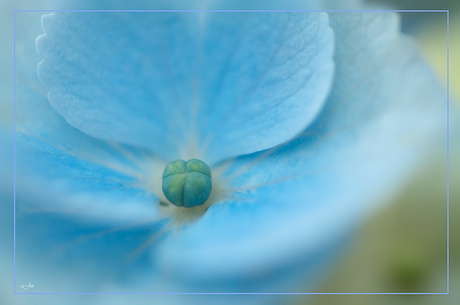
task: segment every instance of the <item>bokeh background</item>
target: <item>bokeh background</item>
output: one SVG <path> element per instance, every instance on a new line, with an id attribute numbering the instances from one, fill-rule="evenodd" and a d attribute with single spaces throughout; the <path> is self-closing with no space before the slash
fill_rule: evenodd
<path id="1" fill-rule="evenodd" d="M 369 220 L 352 239 L 342 258 L 331 268 L 332 272 L 319 279 L 315 291 L 323 292 L 446 292 L 446 210 L 447 160 L 445 147 L 440 147 L 439 152 L 430 159 L 386 206 Z M 460 138 L 456 132 L 459 124 L 456 120 L 459 114 L 460 84 L 460 37 L 460 2 L 455 0 L 425 1 L 369 0 L 369 4 L 381 9 L 450 9 L 450 78 L 451 102 L 450 201 L 450 295 L 325 295 L 291 296 L 287 300 L 295 304 L 460 304 L 460 268 L 460 225 L 457 220 L 460 214 L 459 202 L 460 192 L 456 186 L 460 184 L 460 168 L 458 161 Z M 417 38 L 428 61 L 445 84 L 447 80 L 446 49 L 446 23 L 445 14 L 427 14 L 401 13 L 403 31 Z M 13 9 L 34 7 L 19 7 L 10 0 L 1 0 L 2 39 L 5 43 L 2 48 L 12 46 L 12 13 Z M 12 99 L 12 76 L 1 80 L 0 87 L 3 96 Z M 11 107 L 0 104 L 0 121 L 6 125 L 12 124 Z M 6 52 L 7 56 L 0 61 L 2 71 L 12 71 L 12 47 L 11 52 Z M 3 173 L 11 172 L 12 168 L 7 162 L 9 150 L 2 147 Z M 11 281 L 12 269 L 3 270 L 1 281 L 2 287 L 7 287 L 5 283 Z M 12 254 L 2 241 L 1 259 L 12 259 Z M 3 204 L 7 204 L 11 197 L 1 198 Z M 283 304 L 287 303 L 284 298 L 274 296 Z M 29 299 L 20 302 L 34 304 L 28 295 Z M 0 180 L 6 189 L 9 182 Z M 308 286 L 305 291 L 312 291 Z"/>
<path id="2" fill-rule="evenodd" d="M 355 237 L 337 268 L 320 285 L 319 292 L 356 292 L 359 286 L 359 292 L 446 292 L 446 263 L 447 253 L 446 214 L 447 158 L 445 148 L 440 148 L 438 153 L 427 162 L 401 190 L 399 194 L 363 226 Z M 459 158 L 458 111 L 460 92 L 460 5 L 460 1 L 420 1 L 370 0 L 366 3 L 387 9 L 448 9 L 450 17 L 450 75 L 450 128 L 450 211 L 450 286 L 449 295 L 316 295 L 297 300 L 296 304 L 440 304 L 460 304 L 460 245 L 459 204 L 460 192 L 458 188 L 460 176 Z M 403 31 L 417 39 L 426 57 L 441 80 L 447 86 L 446 41 L 446 15 L 437 13 L 401 13 Z"/>

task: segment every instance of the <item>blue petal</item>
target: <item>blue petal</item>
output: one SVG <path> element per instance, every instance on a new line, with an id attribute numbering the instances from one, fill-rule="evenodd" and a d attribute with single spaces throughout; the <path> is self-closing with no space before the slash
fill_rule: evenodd
<path id="1" fill-rule="evenodd" d="M 48 103 L 45 91 L 40 85 L 35 68 L 41 57 L 35 52 L 34 39 L 40 31 L 40 14 L 28 13 L 18 13 L 16 19 L 18 32 L 17 36 L 16 89 L 16 139 L 18 195 L 32 197 L 34 202 L 41 202 L 41 206 L 33 209 L 44 210 L 59 210 L 63 212 L 72 212 L 76 216 L 89 216 L 102 220 L 112 219 L 127 221 L 143 215 L 149 218 L 156 213 L 153 207 L 156 200 L 155 196 L 141 184 L 142 179 L 151 168 L 153 160 L 148 152 L 96 139 L 70 126 Z M 112 181 L 112 186 L 107 185 L 108 181 Z M 37 27 L 33 27 L 34 21 Z"/>
<path id="2" fill-rule="evenodd" d="M 67 292 L 71 293 L 99 291 L 104 290 L 107 284 L 122 283 L 125 289 L 135 289 L 134 284 L 140 272 L 146 272 L 152 275 L 154 271 L 150 269 L 149 258 L 145 252 L 135 256 L 136 249 L 138 249 L 164 226 L 165 222 L 150 223 L 142 222 L 122 226 L 97 222 L 80 221 L 72 215 L 65 215 L 53 213 L 29 213 L 20 208 L 24 204 L 30 205 L 27 201 L 22 200 L 16 212 L 16 292 L 23 292 L 20 288 L 21 284 L 30 282 L 36 284 L 35 288 L 26 292 L 39 293 L 58 293 Z M 150 245 L 151 249 L 156 245 Z"/>
<path id="3" fill-rule="evenodd" d="M 153 13 L 55 14 L 42 19 L 46 34 L 37 39 L 38 48 L 45 59 L 39 66 L 39 75 L 48 92 L 50 103 L 71 125 L 94 137 L 145 147 L 168 159 L 197 157 L 211 163 L 233 156 L 250 153 L 271 147 L 291 138 L 308 125 L 320 109 L 330 86 L 332 74 L 332 37 L 326 14 L 185 14 Z"/>
<path id="4" fill-rule="evenodd" d="M 175 239 L 168 240 L 154 256 L 167 263 L 161 266 L 176 277 L 195 282 L 207 283 L 211 277 L 216 285 L 236 277 L 260 280 L 278 275 L 283 267 L 287 268 L 302 258 L 306 260 L 340 240 L 395 191 L 420 162 L 432 146 L 445 136 L 446 99 L 441 87 L 426 65 L 412 41 L 398 32 L 398 23 L 394 14 L 342 13 L 331 15 L 331 24 L 336 34 L 336 51 L 335 60 L 337 67 L 333 90 L 324 109 L 313 125 L 294 141 L 270 150 L 239 158 L 229 164 L 228 177 L 235 176 L 231 181 L 236 197 L 241 197 L 241 202 L 236 201 L 212 206 L 203 218 Z M 307 272 L 300 264 L 298 272 Z"/>
<path id="5" fill-rule="evenodd" d="M 35 203 L 39 206 L 21 206 L 36 212 L 57 212 L 69 214 L 76 218 L 91 219 L 101 221 L 116 220 L 118 223 L 148 218 L 153 220 L 159 217 L 156 208 L 157 198 L 140 185 L 138 177 L 142 172 L 126 167 L 122 164 L 100 163 L 93 163 L 74 156 L 43 141 L 17 131 L 16 136 L 16 181 L 17 203 L 19 207 L 23 201 Z"/>
<path id="6" fill-rule="evenodd" d="M 207 147 L 206 156 L 212 162 L 228 157 L 250 153 L 272 147 L 293 137 L 306 127 L 315 117 L 321 108 L 330 87 L 333 69 L 332 60 L 333 41 L 327 15 L 314 13 L 285 14 L 281 13 L 259 13 L 225 14 L 211 13 L 206 15 L 206 29 L 203 40 L 203 53 L 201 77 L 202 94 L 197 117 L 199 124 L 198 134 L 204 138 L 204 146 Z"/>
<path id="7" fill-rule="evenodd" d="M 105 285 L 109 276 L 115 276 L 111 281 L 122 281 L 137 275 L 140 264 L 145 272 L 146 255 L 138 255 L 134 261 L 125 262 L 128 257 L 163 226 L 165 221 L 159 221 L 162 217 L 156 208 L 158 199 L 150 191 L 142 181 L 156 166 L 150 152 L 93 138 L 70 126 L 49 104 L 37 78 L 35 68 L 40 58 L 35 54 L 34 41 L 39 30 L 40 18 L 34 20 L 37 14 L 18 13 L 17 24 L 16 100 L 16 251 L 16 290 L 20 291 L 19 284 L 35 281 L 35 292 L 90 291 Z M 32 28 L 35 20 L 37 26 L 37 33 L 23 28 L 26 23 Z M 71 271 L 72 276 L 63 276 L 61 270 Z M 44 273 L 43 265 L 54 267 Z M 86 278 L 85 283 L 81 283 L 81 278 Z M 2 188 L 10 184 L 3 183 Z"/>
<path id="8" fill-rule="evenodd" d="M 152 148 L 162 156 L 176 155 L 177 127 L 180 123 L 177 118 L 177 110 L 170 106 L 185 98 L 190 92 L 190 85 L 185 82 L 189 77 L 188 65 L 194 50 L 187 20 L 168 14 L 148 14 L 120 14 L 116 13 L 96 14 L 70 14 L 57 13 L 44 17 L 42 22 L 47 35 L 41 36 L 37 41 L 38 48 L 46 60 L 41 63 L 38 71 L 41 79 L 48 91 L 48 97 L 52 106 L 72 125 L 93 136 L 105 139 Z M 186 51 L 175 57 L 173 52 L 179 52 L 178 47 L 192 50 L 188 55 Z"/>

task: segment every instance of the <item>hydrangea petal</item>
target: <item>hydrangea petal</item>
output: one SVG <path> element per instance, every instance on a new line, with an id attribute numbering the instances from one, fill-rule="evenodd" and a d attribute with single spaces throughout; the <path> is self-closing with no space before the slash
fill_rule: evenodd
<path id="1" fill-rule="evenodd" d="M 199 128 L 198 134 L 203 136 L 206 149 L 206 158 L 214 162 L 224 158 L 258 151 L 269 148 L 286 141 L 301 132 L 315 117 L 321 108 L 331 85 L 333 70 L 332 58 L 333 44 L 333 36 L 328 24 L 327 14 L 309 13 L 211 13 L 206 15 L 206 30 L 203 35 L 203 58 L 201 66 L 202 94 L 198 108 Z"/>
<path id="2" fill-rule="evenodd" d="M 145 147 L 168 159 L 200 157 L 210 164 L 228 157 L 258 151 L 284 142 L 305 128 L 320 109 L 330 86 L 332 74 L 332 34 L 325 14 L 247 14 L 145 13 L 55 14 L 43 18 L 43 26 L 46 33 L 37 40 L 38 49 L 45 59 L 39 66 L 39 75 L 48 92 L 50 103 L 71 125 L 95 137 Z"/>
<path id="3" fill-rule="evenodd" d="M 145 252 L 137 254 L 136 250 L 164 227 L 165 221 L 155 222 L 134 222 L 124 225 L 110 223 L 82 221 L 72 215 L 66 215 L 54 213 L 30 213 L 21 209 L 17 209 L 16 216 L 16 290 L 21 292 L 20 284 L 32 282 L 36 286 L 28 292 L 37 293 L 61 293 L 65 291 L 71 293 L 84 293 L 104 290 L 106 285 L 121 282 L 125 283 L 125 289 L 133 288 L 129 282 L 135 282 L 139 272 L 147 272 L 148 258 Z M 23 200 L 22 204 L 32 205 Z M 148 269 L 151 274 L 154 270 Z"/>
<path id="4" fill-rule="evenodd" d="M 48 91 L 48 97 L 52 106 L 73 126 L 95 137 L 151 148 L 164 157 L 177 154 L 176 142 L 180 140 L 176 129 L 181 126 L 181 119 L 178 115 L 181 103 L 193 90 L 188 82 L 192 72 L 188 64 L 194 57 L 193 23 L 189 20 L 197 17 L 189 14 L 187 19 L 182 14 L 104 13 L 87 14 L 71 13 L 55 13 L 44 17 L 42 22 L 46 33 L 37 40 L 38 49 L 45 59 L 39 66 L 39 75 Z"/>
<path id="5" fill-rule="evenodd" d="M 142 186 L 138 178 L 156 166 L 149 151 L 96 139 L 70 126 L 50 105 L 37 77 L 35 67 L 41 58 L 35 53 L 34 39 L 40 32 L 40 14 L 24 13 L 16 15 L 16 49 L 18 57 L 16 63 L 16 180 L 16 263 L 16 290 L 20 291 L 20 284 L 32 282 L 38 285 L 30 292 L 85 292 L 105 286 L 109 269 L 125 278 L 136 275 L 139 261 L 145 267 L 141 254 L 128 263 L 121 263 L 162 228 L 167 220 L 162 221 L 156 206 L 158 199 Z M 62 277 L 62 269 L 68 273 L 70 269 L 73 276 Z M 43 275 L 43 264 L 55 267 L 48 269 Z M 81 283 L 81 278 L 86 278 L 85 283 Z M 13 183 L 10 175 L 7 181 Z M 4 183 L 3 188 L 11 183 Z"/>
<path id="6" fill-rule="evenodd" d="M 336 55 L 337 71 L 334 88 L 323 111 L 312 126 L 295 140 L 274 149 L 239 158 L 229 168 L 229 176 L 234 175 L 235 196 L 241 196 L 244 202 L 231 202 L 212 206 L 204 217 L 180 236 L 170 240 L 160 249 L 160 258 L 171 263 L 162 266 L 175 276 L 204 284 L 212 278 L 216 287 L 232 278 L 261 279 L 279 274 L 281 267 L 289 268 L 292 262 L 300 258 L 308 259 L 310 255 L 335 243 L 354 228 L 382 202 L 392 194 L 423 157 L 429 147 L 436 144 L 435 138 L 443 135 L 446 106 L 445 96 L 436 79 L 426 65 L 412 41 L 398 32 L 398 23 L 394 14 L 339 13 L 331 15 L 331 23 L 336 32 Z"/>
<path id="7" fill-rule="evenodd" d="M 40 32 L 40 19 L 42 14 L 34 13 L 21 13 L 16 18 L 17 35 L 16 40 L 16 50 L 18 57 L 16 64 L 17 77 L 16 82 L 16 143 L 17 188 L 18 198 L 24 195 L 34 202 L 40 202 L 40 206 L 32 208 L 40 210 L 60 210 L 64 212 L 74 212 L 76 216 L 91 217 L 103 220 L 132 221 L 141 215 L 154 215 L 153 204 L 156 198 L 146 191 L 140 191 L 136 181 L 140 177 L 145 174 L 145 165 L 154 163 L 150 152 L 96 139 L 72 127 L 49 105 L 45 91 L 41 86 L 36 73 L 36 66 L 41 59 L 35 50 L 34 39 Z M 104 183 L 108 181 L 119 184 L 115 190 Z M 129 213 L 115 213 L 115 208 L 130 211 Z M 82 166 L 82 170 L 78 172 L 77 166 Z M 35 23 L 38 27 L 29 27 Z M 95 180 L 101 183 L 94 184 Z"/>
<path id="8" fill-rule="evenodd" d="M 69 214 L 76 218 L 91 219 L 103 221 L 115 220 L 120 223 L 135 220 L 159 217 L 155 204 L 158 200 L 154 195 L 148 192 L 139 185 L 138 175 L 143 173 L 139 171 L 129 170 L 125 171 L 121 168 L 111 168 L 110 163 L 102 164 L 87 161 L 67 153 L 39 139 L 17 132 L 16 137 L 16 181 L 17 203 L 20 208 L 23 200 L 30 202 L 36 202 L 38 206 L 24 207 L 37 212 L 60 212 Z"/>

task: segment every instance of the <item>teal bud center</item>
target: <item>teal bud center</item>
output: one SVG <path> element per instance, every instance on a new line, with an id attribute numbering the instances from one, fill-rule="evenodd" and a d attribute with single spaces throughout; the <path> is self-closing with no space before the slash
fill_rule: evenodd
<path id="1" fill-rule="evenodd" d="M 186 162 L 183 160 L 176 160 L 169 163 L 164 170 L 162 178 L 162 190 L 167 199 L 175 206 L 189 208 L 204 204 L 209 197 L 212 189 L 211 170 L 203 161 L 196 159 L 191 159 Z"/>

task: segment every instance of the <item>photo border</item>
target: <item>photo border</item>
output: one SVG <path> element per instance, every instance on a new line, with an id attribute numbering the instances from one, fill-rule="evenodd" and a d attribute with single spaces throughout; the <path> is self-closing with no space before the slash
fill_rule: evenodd
<path id="1" fill-rule="evenodd" d="M 61 295 L 167 295 L 448 295 L 450 286 L 449 277 L 450 279 L 449 268 L 450 259 L 449 256 L 449 237 L 450 239 L 449 214 L 449 135 L 449 66 L 449 10 L 14 10 L 13 15 L 13 35 L 14 39 L 13 54 L 13 137 L 13 202 L 13 247 L 14 265 L 13 286 L 14 294 Z M 259 293 L 255 292 L 247 293 L 215 293 L 210 293 L 202 292 L 192 293 L 152 292 L 148 293 L 122 292 L 118 293 L 102 292 L 59 293 L 35 292 L 17 292 L 16 289 L 16 13 L 25 13 L 31 13 L 73 12 L 79 13 L 88 12 L 95 12 L 142 13 L 159 13 L 164 12 L 171 13 L 182 12 L 180 13 L 217 12 L 240 13 L 244 12 L 261 13 L 312 12 L 384 12 L 407 13 L 446 13 L 446 19 L 447 25 L 446 29 L 447 39 L 447 139 L 447 238 L 447 283 L 446 292 L 423 292 L 419 293 L 405 292 L 368 293 L 352 292 L 325 292 L 273 293 Z"/>

